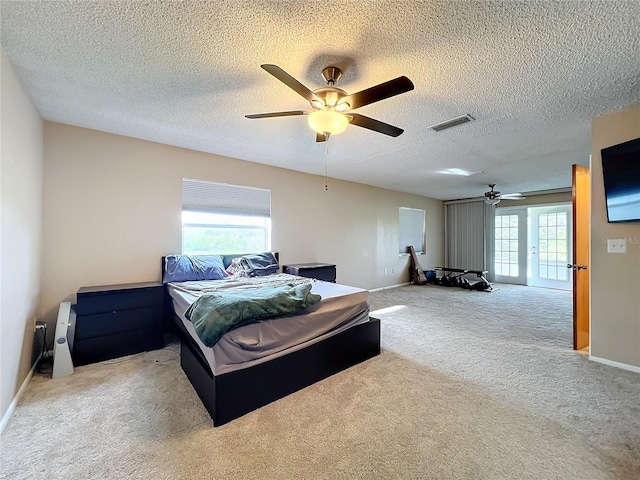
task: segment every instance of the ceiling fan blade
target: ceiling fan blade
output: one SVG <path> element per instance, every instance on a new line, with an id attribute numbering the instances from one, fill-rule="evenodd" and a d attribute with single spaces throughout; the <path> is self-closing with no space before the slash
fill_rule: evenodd
<path id="1" fill-rule="evenodd" d="M 327 137 L 325 134 L 321 133 L 316 133 L 316 142 L 323 142 L 327 141 Z"/>
<path id="2" fill-rule="evenodd" d="M 405 75 L 347 96 L 340 100 L 341 103 L 347 102 L 352 110 L 393 96 L 413 90 L 415 85 Z"/>
<path id="3" fill-rule="evenodd" d="M 299 110 L 297 111 L 293 111 L 275 112 L 269 113 L 255 114 L 245 115 L 246 118 L 255 119 L 264 118 L 279 117 L 290 116 L 301 115 L 305 115 L 307 112 Z"/>
<path id="4" fill-rule="evenodd" d="M 511 194 L 506 194 L 500 195 L 501 200 L 502 199 L 517 200 L 523 200 L 527 198 L 523 195 L 519 193 L 513 193 Z"/>
<path id="5" fill-rule="evenodd" d="M 313 100 L 317 100 L 322 101 L 319 97 L 293 77 L 278 66 L 270 64 L 263 64 L 261 67 L 310 102 Z"/>
<path id="6" fill-rule="evenodd" d="M 351 124 L 394 137 L 397 137 L 402 134 L 404 130 L 394 126 L 359 114 L 349 113 L 348 117 L 352 117 L 350 121 Z"/>

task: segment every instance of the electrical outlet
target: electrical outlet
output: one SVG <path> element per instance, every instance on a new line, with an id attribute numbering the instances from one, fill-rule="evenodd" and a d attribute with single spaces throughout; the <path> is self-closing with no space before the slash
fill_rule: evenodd
<path id="1" fill-rule="evenodd" d="M 607 253 L 617 253 L 622 254 L 626 253 L 626 239 L 622 238 L 623 239 L 607 239 Z"/>
<path id="2" fill-rule="evenodd" d="M 395 268 L 391 268 L 391 273 L 394 274 L 395 272 Z"/>

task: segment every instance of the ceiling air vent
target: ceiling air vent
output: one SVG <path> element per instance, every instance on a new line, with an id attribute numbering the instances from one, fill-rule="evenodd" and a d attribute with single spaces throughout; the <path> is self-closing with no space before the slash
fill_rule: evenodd
<path id="1" fill-rule="evenodd" d="M 437 132 L 460 125 L 466 123 L 476 120 L 468 114 L 462 116 L 454 118 L 450 120 L 442 122 L 432 126 L 427 127 Z"/>

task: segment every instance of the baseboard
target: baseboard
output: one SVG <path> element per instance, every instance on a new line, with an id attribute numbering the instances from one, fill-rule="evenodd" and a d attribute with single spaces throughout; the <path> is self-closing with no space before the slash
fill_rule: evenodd
<path id="1" fill-rule="evenodd" d="M 40 361 L 42 357 L 42 354 L 40 354 L 32 366 L 28 374 L 17 393 L 14 399 L 7 410 L 0 422 L 0 434 L 2 433 L 5 427 L 8 423 L 17 405 L 27 386 L 31 380 Z"/>
<path id="2" fill-rule="evenodd" d="M 397 284 L 389 286 L 382 287 L 374 289 L 369 290 L 369 292 L 375 292 L 382 291 L 388 289 L 396 288 L 408 285 L 410 285 L 410 282 L 406 282 L 406 283 Z"/>
<path id="3" fill-rule="evenodd" d="M 630 371 L 637 373 L 640 373 L 640 367 L 622 363 L 602 358 L 589 355 L 589 360 L 611 366 Z"/>

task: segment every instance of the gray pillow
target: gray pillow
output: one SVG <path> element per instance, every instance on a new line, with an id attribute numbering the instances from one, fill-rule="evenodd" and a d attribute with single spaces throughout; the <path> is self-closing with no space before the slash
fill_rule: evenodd
<path id="1" fill-rule="evenodd" d="M 241 256 L 241 263 L 248 268 L 251 273 L 251 276 L 262 276 L 277 273 L 279 266 L 278 262 L 272 252 L 264 252 L 264 253 Z"/>

